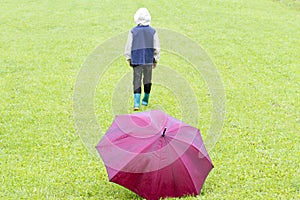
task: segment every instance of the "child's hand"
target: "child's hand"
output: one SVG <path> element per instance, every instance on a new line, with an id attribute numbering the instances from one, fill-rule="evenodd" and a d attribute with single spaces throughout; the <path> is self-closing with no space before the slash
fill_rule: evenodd
<path id="1" fill-rule="evenodd" d="M 127 60 L 130 66 L 132 67 L 131 60 L 132 59 L 129 59 Z"/>
<path id="2" fill-rule="evenodd" d="M 155 69 L 157 64 L 158 63 L 153 63 L 152 68 L 153 69 Z"/>
<path id="3" fill-rule="evenodd" d="M 152 69 L 155 69 L 157 65 L 157 59 L 156 61 L 154 57 L 153 59 L 153 62 Z"/>

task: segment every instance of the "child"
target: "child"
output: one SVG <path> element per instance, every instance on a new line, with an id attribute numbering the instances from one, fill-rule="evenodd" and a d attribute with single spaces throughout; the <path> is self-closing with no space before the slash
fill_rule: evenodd
<path id="1" fill-rule="evenodd" d="M 137 25 L 129 32 L 124 54 L 129 64 L 133 69 L 133 81 L 134 103 L 134 109 L 135 111 L 139 110 L 140 105 L 141 89 L 141 81 L 143 75 L 144 95 L 142 101 L 142 105 L 148 106 L 150 92 L 151 90 L 152 68 L 155 68 L 160 56 L 160 47 L 158 35 L 155 29 L 150 27 L 151 17 L 147 9 L 145 8 L 141 8 L 137 10 L 134 16 L 134 20 Z"/>

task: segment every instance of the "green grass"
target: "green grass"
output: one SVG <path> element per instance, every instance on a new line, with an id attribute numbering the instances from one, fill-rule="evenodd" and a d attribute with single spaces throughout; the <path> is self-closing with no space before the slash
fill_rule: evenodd
<path id="1" fill-rule="evenodd" d="M 73 93 L 78 73 L 87 56 L 99 45 L 108 39 L 133 27 L 133 15 L 137 8 L 144 6 L 150 9 L 154 27 L 171 29 L 187 36 L 201 45 L 210 56 L 218 69 L 226 92 L 226 118 L 221 135 L 210 154 L 215 167 L 209 175 L 199 196 L 184 199 L 300 199 L 300 133 L 300 74 L 299 70 L 300 50 L 300 24 L 299 1 L 279 1 L 265 0 L 243 1 L 232 0 L 212 1 L 160 1 L 85 1 L 81 0 L 67 1 L 14 1 L 2 0 L 0 11 L 0 195 L 2 199 L 140 199 L 137 195 L 117 185 L 108 182 L 104 166 L 100 158 L 89 152 L 75 129 L 73 114 Z M 117 59 L 99 81 L 95 96 L 95 109 L 97 118 L 103 131 L 107 130 L 113 119 L 111 100 L 114 89 L 114 83 L 130 70 L 123 59 Z M 171 54 L 163 51 L 160 64 L 170 66 L 188 80 L 196 95 L 201 114 L 198 125 L 205 139 L 207 130 L 210 124 L 211 103 L 204 80 L 195 76 L 190 65 Z M 158 105 L 177 117 L 181 117 L 180 102 L 163 85 L 154 85 L 151 109 Z M 174 108 L 169 107 L 170 102 L 176 104 Z M 131 99 L 124 99 L 131 105 Z"/>

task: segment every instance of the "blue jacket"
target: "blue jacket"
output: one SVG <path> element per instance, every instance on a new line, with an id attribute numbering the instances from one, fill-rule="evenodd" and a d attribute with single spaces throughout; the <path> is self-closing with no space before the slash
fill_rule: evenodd
<path id="1" fill-rule="evenodd" d="M 153 64 L 154 58 L 154 50 L 153 46 L 154 36 L 156 30 L 149 26 L 136 26 L 131 30 L 132 36 L 131 58 L 131 64 L 134 65 L 140 65 Z"/>

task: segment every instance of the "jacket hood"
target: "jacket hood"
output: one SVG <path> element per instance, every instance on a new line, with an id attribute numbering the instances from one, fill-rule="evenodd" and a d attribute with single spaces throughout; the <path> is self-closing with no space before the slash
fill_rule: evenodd
<path id="1" fill-rule="evenodd" d="M 139 8 L 136 12 L 134 16 L 134 20 L 137 25 L 141 25 L 145 26 L 150 25 L 151 21 L 151 17 L 149 11 L 148 12 L 147 8 Z"/>

